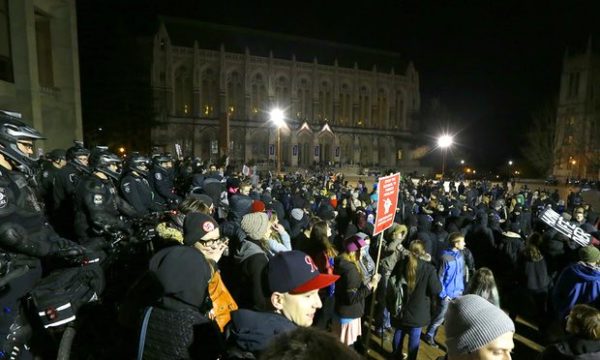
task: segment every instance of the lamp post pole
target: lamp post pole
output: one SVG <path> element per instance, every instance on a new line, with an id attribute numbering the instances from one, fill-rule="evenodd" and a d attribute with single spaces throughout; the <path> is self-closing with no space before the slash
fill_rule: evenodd
<path id="1" fill-rule="evenodd" d="M 274 124 L 277 128 L 276 140 L 277 144 L 276 157 L 277 157 L 276 162 L 276 167 L 277 175 L 279 175 L 281 170 L 281 139 L 280 137 L 281 127 L 285 125 L 285 116 L 284 111 L 278 108 L 275 108 L 270 111 L 270 119 Z"/>
<path id="2" fill-rule="evenodd" d="M 280 134 L 280 126 L 278 126 L 277 129 L 277 172 L 278 176 L 280 174 L 281 166 L 281 153 Z"/>
<path id="3" fill-rule="evenodd" d="M 437 143 L 439 148 L 441 148 L 442 152 L 442 172 L 441 170 L 442 182 L 444 178 L 445 168 L 445 160 L 447 148 L 449 148 L 453 143 L 453 137 L 450 135 L 443 135 L 438 138 L 438 139 Z"/>

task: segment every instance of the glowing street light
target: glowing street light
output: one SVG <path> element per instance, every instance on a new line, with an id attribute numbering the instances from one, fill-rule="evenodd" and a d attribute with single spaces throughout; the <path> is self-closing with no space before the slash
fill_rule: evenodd
<path id="1" fill-rule="evenodd" d="M 460 160 L 460 164 L 463 165 L 465 164 L 465 161 L 464 160 Z"/>
<path id="2" fill-rule="evenodd" d="M 450 135 L 445 134 L 445 135 L 440 136 L 437 141 L 438 147 L 443 150 L 442 151 L 442 173 L 441 171 L 442 178 L 442 182 L 444 178 L 445 166 L 445 159 L 447 148 L 449 148 L 453 143 L 453 137 Z"/>
<path id="3" fill-rule="evenodd" d="M 277 174 L 281 173 L 280 172 L 281 160 L 281 147 L 280 132 L 282 127 L 285 126 L 285 115 L 284 111 L 278 108 L 275 108 L 270 111 L 270 119 L 277 128 Z"/>

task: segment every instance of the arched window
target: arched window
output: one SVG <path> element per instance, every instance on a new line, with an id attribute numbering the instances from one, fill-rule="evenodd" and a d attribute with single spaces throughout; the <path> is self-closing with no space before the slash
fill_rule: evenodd
<path id="1" fill-rule="evenodd" d="M 266 112 L 268 104 L 267 90 L 264 78 L 262 74 L 258 73 L 254 75 L 251 81 L 251 117 L 254 119 L 258 119 L 261 112 Z"/>
<path id="2" fill-rule="evenodd" d="M 384 89 L 379 89 L 378 93 L 377 104 L 378 113 L 377 114 L 377 119 L 375 120 L 377 123 L 376 127 L 381 128 L 379 129 L 387 128 L 388 105 L 388 102 L 386 92 Z"/>
<path id="3" fill-rule="evenodd" d="M 298 103 L 298 109 L 297 116 L 299 120 L 308 120 L 311 113 L 311 108 L 312 100 L 311 95 L 310 84 L 307 79 L 304 78 L 299 81 L 297 93 Z"/>
<path id="4" fill-rule="evenodd" d="M 218 88 L 216 74 L 212 69 L 207 69 L 202 73 L 201 80 L 201 95 L 200 93 L 201 101 L 201 116 L 206 117 L 212 117 L 216 116 L 218 93 Z"/>
<path id="5" fill-rule="evenodd" d="M 175 73 L 174 82 L 175 114 L 179 116 L 192 116 L 192 82 L 191 71 L 185 66 L 181 66 L 176 69 Z"/>
<path id="6" fill-rule="evenodd" d="M 276 104 L 281 107 L 287 107 L 289 103 L 290 96 L 289 91 L 289 83 L 286 77 L 281 76 L 277 78 L 275 85 L 275 98 Z"/>
<path id="7" fill-rule="evenodd" d="M 359 114 L 356 126 L 363 127 L 367 126 L 369 119 L 369 92 L 366 86 L 361 86 L 359 93 Z"/>
<path id="8" fill-rule="evenodd" d="M 395 104 L 396 111 L 395 118 L 393 122 L 393 128 L 395 129 L 399 129 L 403 128 L 405 115 L 404 114 L 405 110 L 404 109 L 405 104 L 404 103 L 404 95 L 402 91 L 396 91 L 396 95 Z"/>
<path id="9" fill-rule="evenodd" d="M 337 123 L 341 125 L 350 125 L 350 121 L 352 117 L 351 115 L 352 109 L 352 100 L 350 88 L 348 84 L 342 84 L 339 95 L 340 113 L 337 117 Z"/>
<path id="10" fill-rule="evenodd" d="M 244 108 L 244 100 L 242 78 L 238 72 L 234 71 L 228 76 L 227 89 L 227 110 L 232 118 L 239 118 L 243 116 Z"/>
<path id="11" fill-rule="evenodd" d="M 323 81 L 319 87 L 319 105 L 317 114 L 317 118 L 319 122 L 326 121 L 331 121 L 332 105 L 331 87 L 328 81 Z"/>

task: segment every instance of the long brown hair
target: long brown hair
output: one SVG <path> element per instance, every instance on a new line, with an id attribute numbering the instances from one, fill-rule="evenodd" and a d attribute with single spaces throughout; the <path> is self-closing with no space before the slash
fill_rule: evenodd
<path id="1" fill-rule="evenodd" d="M 409 251 L 408 262 L 407 262 L 405 275 L 409 293 L 412 293 L 416 286 L 416 275 L 418 263 L 419 258 L 423 257 L 426 253 L 425 248 L 423 241 L 419 240 L 415 240 L 410 244 Z"/>
<path id="2" fill-rule="evenodd" d="M 324 251 L 328 257 L 334 257 L 338 255 L 336 250 L 329 240 L 327 233 L 328 225 L 326 221 L 320 221 L 317 222 L 313 225 L 309 240 L 309 244 L 306 249 L 312 252 L 319 252 Z"/>

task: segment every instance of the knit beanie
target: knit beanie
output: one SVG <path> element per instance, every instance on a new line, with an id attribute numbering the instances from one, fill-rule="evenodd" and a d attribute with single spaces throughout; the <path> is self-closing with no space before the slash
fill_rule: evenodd
<path id="1" fill-rule="evenodd" d="M 297 208 L 295 208 L 291 210 L 291 216 L 294 220 L 299 221 L 301 221 L 304 215 L 304 213 L 303 209 Z"/>
<path id="2" fill-rule="evenodd" d="M 449 303 L 448 310 L 445 316 L 446 344 L 448 356 L 470 353 L 484 346 L 500 336 L 508 332 L 515 332 L 515 327 L 513 321 L 500 309 L 478 295 L 469 294 L 458 298 Z"/>
<path id="3" fill-rule="evenodd" d="M 183 244 L 189 246 L 193 246 L 196 242 L 200 241 L 206 234 L 218 228 L 217 222 L 210 216 L 205 214 L 192 212 L 186 215 L 184 222 L 184 235 Z"/>
<path id="4" fill-rule="evenodd" d="M 251 213 L 260 212 L 264 212 L 266 208 L 265 207 L 265 203 L 260 200 L 254 200 L 252 203 L 250 210 Z"/>
<path id="5" fill-rule="evenodd" d="M 244 232 L 252 239 L 257 240 L 261 240 L 267 232 L 269 225 L 268 214 L 260 212 L 250 213 L 243 216 L 241 222 L 241 227 Z"/>
<path id="6" fill-rule="evenodd" d="M 600 262 L 600 250 L 597 248 L 593 246 L 586 246 L 581 248 L 580 248 L 578 252 L 580 260 L 586 263 L 590 263 L 591 264 Z"/>

